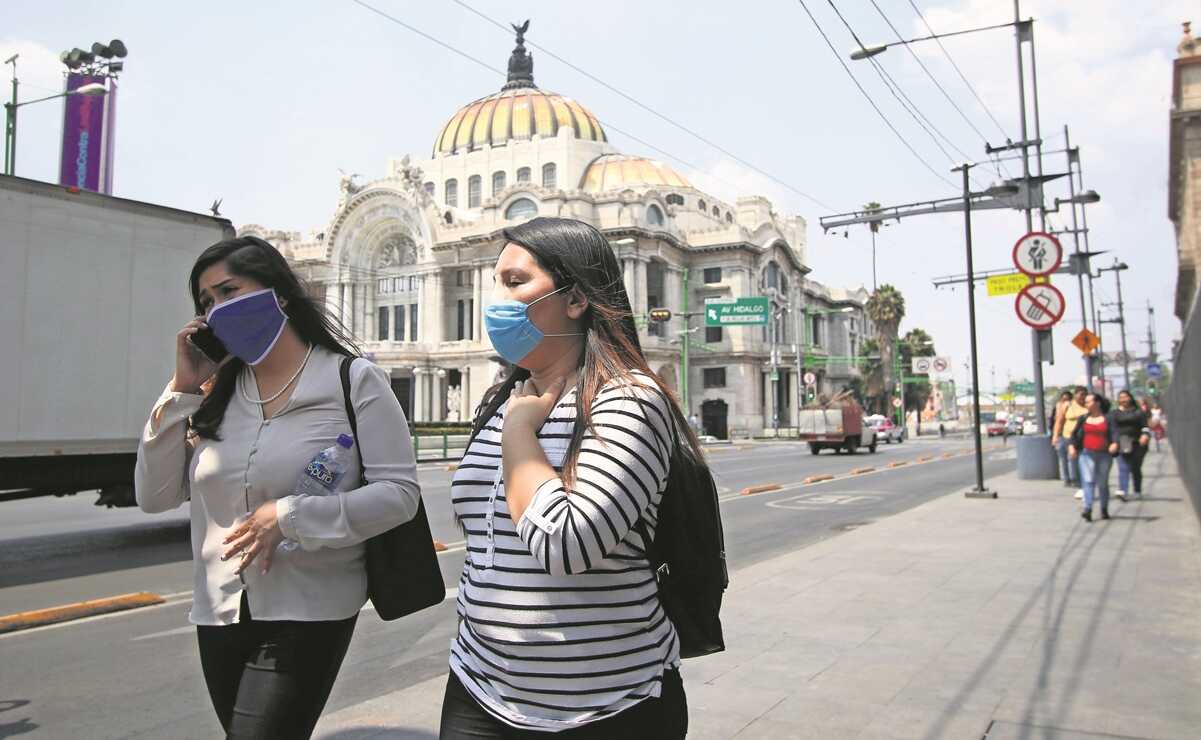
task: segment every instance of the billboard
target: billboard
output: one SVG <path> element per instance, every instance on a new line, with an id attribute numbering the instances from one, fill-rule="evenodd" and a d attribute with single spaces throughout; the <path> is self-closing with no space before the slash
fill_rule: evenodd
<path id="1" fill-rule="evenodd" d="M 68 95 L 65 100 L 59 184 L 109 194 L 112 190 L 113 137 L 115 120 L 116 81 L 110 78 L 73 72 L 68 74 L 66 86 L 67 93 L 90 83 L 108 84 L 108 92 L 103 96 Z"/>

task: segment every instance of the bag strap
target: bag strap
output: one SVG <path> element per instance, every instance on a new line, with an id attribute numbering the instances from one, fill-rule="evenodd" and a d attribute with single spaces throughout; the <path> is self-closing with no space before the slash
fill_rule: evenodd
<path id="1" fill-rule="evenodd" d="M 359 459 L 361 473 L 360 478 L 360 487 L 367 484 L 362 458 L 360 442 L 357 432 L 357 420 L 351 396 L 351 389 L 350 370 L 354 357 L 346 356 L 341 359 L 340 366 L 340 376 L 345 408 L 354 442 L 356 453 Z"/>

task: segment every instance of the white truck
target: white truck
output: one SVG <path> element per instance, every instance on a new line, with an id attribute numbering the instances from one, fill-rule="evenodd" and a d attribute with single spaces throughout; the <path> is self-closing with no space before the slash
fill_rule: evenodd
<path id="1" fill-rule="evenodd" d="M 194 313 L 187 283 L 193 262 L 205 247 L 235 234 L 226 219 L 9 176 L 0 178 L 0 501 L 100 489 L 99 505 L 133 505 L 132 484 L 137 442 L 150 409 L 173 372 L 175 335 Z"/>

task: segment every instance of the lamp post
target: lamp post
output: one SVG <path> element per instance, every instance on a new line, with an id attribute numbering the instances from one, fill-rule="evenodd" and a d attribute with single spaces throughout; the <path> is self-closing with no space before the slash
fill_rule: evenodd
<path id="1" fill-rule="evenodd" d="M 937 34 L 884 44 L 862 46 L 851 54 L 852 59 L 867 59 L 883 52 L 892 46 L 905 45 L 927 40 L 1010 27 L 1015 28 L 1018 69 L 1018 87 L 1021 142 L 1010 142 L 995 149 L 986 144 L 986 153 L 1019 148 L 1021 153 L 1026 200 L 1024 207 L 1027 233 L 1033 231 L 1033 212 L 1035 208 L 1032 195 L 1029 149 L 1032 145 L 1036 151 L 1036 161 L 1040 184 L 1042 180 L 1042 152 L 1039 117 L 1036 68 L 1034 55 L 1033 20 L 1021 21 L 1019 0 L 1014 0 L 1014 18 L 1012 22 L 941 34 Z M 1031 338 L 1035 392 L 1035 403 L 1039 434 L 1046 434 L 1046 422 L 1040 330 L 1031 329 Z M 1025 74 L 1022 45 L 1026 40 L 1031 44 L 1031 74 L 1035 137 L 1030 141 L 1027 129 Z M 1039 211 L 1042 228 L 1045 232 L 1045 214 L 1040 204 Z"/>
<path id="2" fill-rule="evenodd" d="M 1084 288 L 1084 273 L 1089 271 L 1087 267 L 1088 257 L 1082 257 L 1079 236 L 1080 232 L 1077 217 L 1077 205 L 1096 203 L 1101 198 L 1094 190 L 1087 190 L 1077 194 L 1075 190 L 1075 178 L 1071 170 L 1077 157 L 1070 145 L 1069 129 L 1064 125 L 1065 147 L 1068 151 L 1069 175 L 1069 199 L 1055 199 L 1055 211 L 1064 203 L 1069 203 L 1072 207 L 1072 229 L 1074 252 L 1076 259 L 1074 266 L 1078 287 L 1082 328 L 1088 328 L 1088 324 Z M 1091 353 L 1083 356 L 1086 373 L 1086 385 L 1090 385 L 1093 374 L 1093 356 Z"/>
<path id="3" fill-rule="evenodd" d="M 5 166 L 5 175 L 15 175 L 17 124 L 17 113 L 18 109 L 25 106 L 55 99 L 78 95 L 89 97 L 103 96 L 107 91 L 106 87 L 101 83 L 90 83 L 73 90 L 32 100 L 21 102 L 16 101 L 17 80 L 14 75 L 13 84 L 13 98 L 12 102 L 5 103 L 6 119 Z"/>
<path id="4" fill-rule="evenodd" d="M 1129 356 L 1127 351 L 1126 332 L 1121 282 L 1121 272 L 1130 269 L 1128 265 L 1115 259 L 1114 265 L 1107 268 L 1100 268 L 1097 272 L 1113 272 L 1117 291 L 1119 316 L 1116 322 L 1120 325 L 1124 381 L 1126 389 L 1130 389 Z"/>

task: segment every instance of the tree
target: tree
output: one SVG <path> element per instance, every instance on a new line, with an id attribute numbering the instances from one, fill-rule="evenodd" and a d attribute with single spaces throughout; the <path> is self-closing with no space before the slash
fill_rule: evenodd
<path id="1" fill-rule="evenodd" d="M 894 376 L 895 350 L 900 323 L 905 314 L 905 301 L 903 295 L 891 284 L 882 284 L 869 298 L 865 307 L 866 314 L 875 326 L 877 343 L 882 365 L 883 385 L 884 397 L 888 396 L 894 388 L 897 380 Z"/>
<path id="2" fill-rule="evenodd" d="M 884 407 L 886 399 L 878 341 L 874 338 L 869 338 L 864 340 L 860 348 L 860 377 L 855 379 L 857 381 L 853 386 L 863 406 L 873 413 L 888 413 Z"/>

